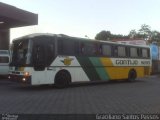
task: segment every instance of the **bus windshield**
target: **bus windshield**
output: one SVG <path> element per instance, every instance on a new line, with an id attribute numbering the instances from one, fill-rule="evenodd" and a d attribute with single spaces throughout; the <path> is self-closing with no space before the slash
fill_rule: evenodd
<path id="1" fill-rule="evenodd" d="M 32 44 L 30 40 L 20 40 L 13 42 L 13 49 L 12 47 L 13 51 L 12 56 L 12 61 L 10 65 L 13 66 L 27 66 L 31 64 L 31 48 L 32 48 L 31 46 Z"/>

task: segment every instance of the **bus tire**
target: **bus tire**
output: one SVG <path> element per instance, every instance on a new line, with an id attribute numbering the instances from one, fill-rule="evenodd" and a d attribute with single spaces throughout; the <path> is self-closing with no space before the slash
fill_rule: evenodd
<path id="1" fill-rule="evenodd" d="M 56 87 L 61 88 L 67 87 L 71 82 L 71 77 L 70 73 L 66 70 L 62 70 L 58 72 L 55 77 L 55 81 L 54 82 Z"/>
<path id="2" fill-rule="evenodd" d="M 131 69 L 128 74 L 128 81 L 131 82 L 135 81 L 136 77 L 137 79 L 137 74 L 135 70 L 133 69 Z"/>

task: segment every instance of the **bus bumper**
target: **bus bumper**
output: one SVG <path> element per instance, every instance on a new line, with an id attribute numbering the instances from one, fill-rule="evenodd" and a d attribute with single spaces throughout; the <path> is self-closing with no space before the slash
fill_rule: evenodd
<path id="1" fill-rule="evenodd" d="M 31 76 L 26 76 L 28 77 L 21 75 L 15 75 L 9 74 L 8 78 L 10 81 L 19 82 L 17 83 L 22 83 L 26 84 L 31 85 Z"/>

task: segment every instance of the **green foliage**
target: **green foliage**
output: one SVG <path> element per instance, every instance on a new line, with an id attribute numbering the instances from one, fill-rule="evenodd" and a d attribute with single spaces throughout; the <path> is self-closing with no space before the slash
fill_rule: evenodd
<path id="1" fill-rule="evenodd" d="M 129 36 L 130 38 L 137 39 L 141 39 L 148 40 L 148 42 L 160 42 L 160 32 L 156 31 L 157 30 L 152 31 L 150 26 L 145 24 L 141 25 L 141 27 L 138 32 L 135 30 L 136 29 L 130 31 Z"/>
<path id="2" fill-rule="evenodd" d="M 130 36 L 128 37 L 133 39 L 136 38 L 137 33 L 135 29 L 131 30 L 128 36 Z"/>
<path id="3" fill-rule="evenodd" d="M 151 33 L 152 33 L 149 25 L 143 24 L 142 26 L 141 24 L 141 29 L 139 29 L 139 33 L 138 34 L 142 35 L 144 40 L 145 39 L 146 39 L 151 37 Z"/>
<path id="4" fill-rule="evenodd" d="M 111 32 L 110 31 L 106 31 L 104 30 L 102 31 L 96 35 L 95 39 L 98 40 L 106 40 L 107 41 L 115 39 L 126 39 L 130 37 L 119 34 L 111 34 Z"/>
<path id="5" fill-rule="evenodd" d="M 96 35 L 95 39 L 98 40 L 110 40 L 111 39 L 111 35 L 110 31 L 106 31 L 104 30 L 102 31 Z"/>
<path id="6" fill-rule="evenodd" d="M 156 31 L 152 31 L 151 34 L 151 42 L 160 42 L 160 32 Z"/>
<path id="7" fill-rule="evenodd" d="M 160 43 L 160 32 L 155 30 L 152 31 L 150 26 L 145 24 L 142 24 L 140 29 L 137 31 L 134 29 L 131 30 L 128 35 L 113 34 L 112 35 L 110 31 L 106 31 L 104 30 L 98 33 L 95 38 L 97 40 L 107 40 L 122 39 L 141 39 L 148 40 L 148 42 L 155 42 Z"/>

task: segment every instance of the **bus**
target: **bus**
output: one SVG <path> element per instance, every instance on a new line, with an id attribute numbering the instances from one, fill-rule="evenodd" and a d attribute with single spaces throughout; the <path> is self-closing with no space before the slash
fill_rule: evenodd
<path id="1" fill-rule="evenodd" d="M 13 80 L 18 81 L 25 84 L 34 85 L 55 84 L 56 86 L 63 87 L 68 85 L 73 82 L 88 81 L 99 81 L 120 80 L 124 80 L 133 81 L 137 78 L 149 76 L 151 72 L 151 61 L 150 48 L 147 46 L 142 46 L 121 44 L 112 42 L 104 41 L 93 40 L 82 38 L 78 38 L 65 35 L 61 34 L 41 34 L 36 33 L 21 37 L 13 40 L 12 53 L 12 61 L 10 64 L 10 68 L 9 79 Z"/>
<path id="2" fill-rule="evenodd" d="M 9 69 L 10 55 L 8 50 L 0 50 L 0 76 L 8 76 L 9 70 Z"/>

